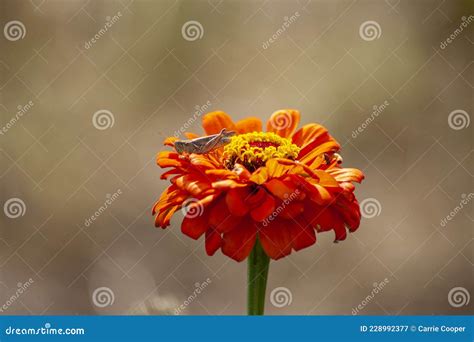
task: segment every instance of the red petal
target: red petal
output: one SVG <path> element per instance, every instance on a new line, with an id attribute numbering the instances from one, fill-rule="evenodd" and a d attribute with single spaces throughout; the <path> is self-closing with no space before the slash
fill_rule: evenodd
<path id="1" fill-rule="evenodd" d="M 290 228 L 288 228 L 292 223 L 287 220 L 277 218 L 276 220 L 271 222 L 266 226 L 260 226 L 259 236 L 262 246 L 268 256 L 273 259 L 278 259 L 290 254 L 293 244 L 291 239 Z"/>
<path id="2" fill-rule="evenodd" d="M 229 210 L 233 215 L 238 216 L 243 216 L 248 213 L 249 209 L 248 205 L 246 204 L 246 200 L 250 193 L 248 188 L 236 188 L 228 191 L 226 195 L 226 202 Z"/>
<path id="3" fill-rule="evenodd" d="M 275 208 L 275 202 L 276 202 L 273 196 L 266 194 L 265 193 L 265 197 L 263 201 L 256 207 L 252 210 L 251 211 L 251 216 L 255 221 L 259 222 L 264 220 L 273 213 L 273 212 Z"/>
<path id="4" fill-rule="evenodd" d="M 208 217 L 205 213 L 200 216 L 195 217 L 191 217 L 185 216 L 183 220 L 181 225 L 181 229 L 182 233 L 196 240 L 209 228 Z"/>
<path id="5" fill-rule="evenodd" d="M 214 255 L 217 250 L 221 247 L 222 243 L 222 239 L 220 233 L 216 232 L 215 230 L 211 228 L 206 231 L 205 240 L 205 246 L 207 254 L 210 256 Z"/>
<path id="6" fill-rule="evenodd" d="M 237 228 L 223 235 L 223 241 L 222 252 L 226 255 L 239 262 L 245 259 L 250 253 L 255 243 L 257 229 L 254 222 L 248 219 Z"/>
<path id="7" fill-rule="evenodd" d="M 291 233 L 293 245 L 293 249 L 296 251 L 303 249 L 312 245 L 316 242 L 316 235 L 314 229 L 306 222 L 302 216 L 300 216 L 295 220 L 296 222 L 290 226 Z"/>

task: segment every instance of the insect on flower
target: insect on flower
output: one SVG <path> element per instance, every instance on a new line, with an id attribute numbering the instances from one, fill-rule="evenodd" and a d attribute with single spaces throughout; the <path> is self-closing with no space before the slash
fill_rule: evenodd
<path id="1" fill-rule="evenodd" d="M 231 139 L 229 139 L 237 133 L 235 132 L 226 130 L 224 127 L 220 132 L 220 133 L 197 138 L 189 140 L 179 140 L 174 142 L 174 146 L 176 150 L 179 154 L 187 153 L 188 154 L 194 153 L 195 154 L 205 154 L 230 143 Z"/>

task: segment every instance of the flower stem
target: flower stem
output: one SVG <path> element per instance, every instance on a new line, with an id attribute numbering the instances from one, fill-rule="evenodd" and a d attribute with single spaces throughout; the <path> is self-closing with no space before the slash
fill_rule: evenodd
<path id="1" fill-rule="evenodd" d="M 248 315 L 264 315 L 265 295 L 270 259 L 266 254 L 262 247 L 258 238 L 257 239 L 254 246 L 248 258 L 248 280 L 247 284 L 248 288 L 248 296 L 247 307 Z"/>

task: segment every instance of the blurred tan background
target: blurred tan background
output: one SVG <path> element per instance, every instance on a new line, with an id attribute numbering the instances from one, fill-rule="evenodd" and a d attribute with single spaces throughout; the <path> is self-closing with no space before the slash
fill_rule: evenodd
<path id="1" fill-rule="evenodd" d="M 200 133 L 201 108 L 227 110 L 236 120 L 251 115 L 266 119 L 276 109 L 292 107 L 301 110 L 303 123 L 322 122 L 343 145 L 344 166 L 362 168 L 367 178 L 357 190 L 358 199 L 368 204 L 360 228 L 343 243 L 333 244 L 333 233 L 319 234 L 316 245 L 271 264 L 267 304 L 267 314 L 351 314 L 360 305 L 359 314 L 468 314 L 473 312 L 473 165 L 472 141 L 473 83 L 473 1 L 374 1 L 100 1 L 0 0 L 0 110 L 1 116 L 0 191 L 0 306 L 3 314 L 172 314 L 183 304 L 182 314 L 245 314 L 246 301 L 246 263 L 237 263 L 218 253 L 213 257 L 206 256 L 203 245 L 180 234 L 180 217 L 175 217 L 169 230 L 154 229 L 151 206 L 168 183 L 158 179 L 162 171 L 153 162 L 164 138 L 183 128 Z M 284 286 L 284 303 L 270 301 L 271 290 Z M 385 107 L 374 115 L 374 105 Z M 206 283 L 199 295 L 194 289 Z"/>

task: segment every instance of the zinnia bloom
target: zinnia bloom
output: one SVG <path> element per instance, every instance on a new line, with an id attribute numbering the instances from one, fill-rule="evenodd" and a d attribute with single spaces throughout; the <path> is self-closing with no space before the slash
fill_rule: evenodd
<path id="1" fill-rule="evenodd" d="M 219 111 L 206 114 L 203 118 L 203 127 L 207 135 L 218 134 L 223 128 L 236 132 L 228 144 L 207 154 L 179 154 L 175 151 L 163 151 L 157 155 L 157 164 L 163 168 L 171 168 L 162 175 L 161 179 L 169 179 L 171 183 L 154 206 L 153 213 L 156 217 L 155 225 L 164 228 L 169 226 L 171 218 L 176 211 L 183 209 L 185 216 L 181 225 L 182 232 L 195 240 L 205 235 L 205 247 L 208 255 L 213 255 L 219 248 L 226 255 L 237 261 L 241 261 L 248 257 L 258 238 L 265 253 L 272 259 L 278 259 L 316 243 L 316 233 L 334 231 L 336 241 L 345 240 L 348 229 L 351 233 L 358 228 L 360 221 L 360 209 L 354 194 L 354 182 L 361 182 L 364 177 L 359 169 L 341 167 L 342 159 L 338 153 L 340 146 L 322 125 L 312 123 L 296 130 L 301 116 L 297 110 L 287 109 L 274 112 L 267 123 L 266 132 L 262 131 L 262 120 L 253 117 L 234 123 L 228 114 Z M 173 147 L 177 137 L 165 139 L 165 145 Z M 190 140 L 199 136 L 193 134 L 186 134 Z"/>

